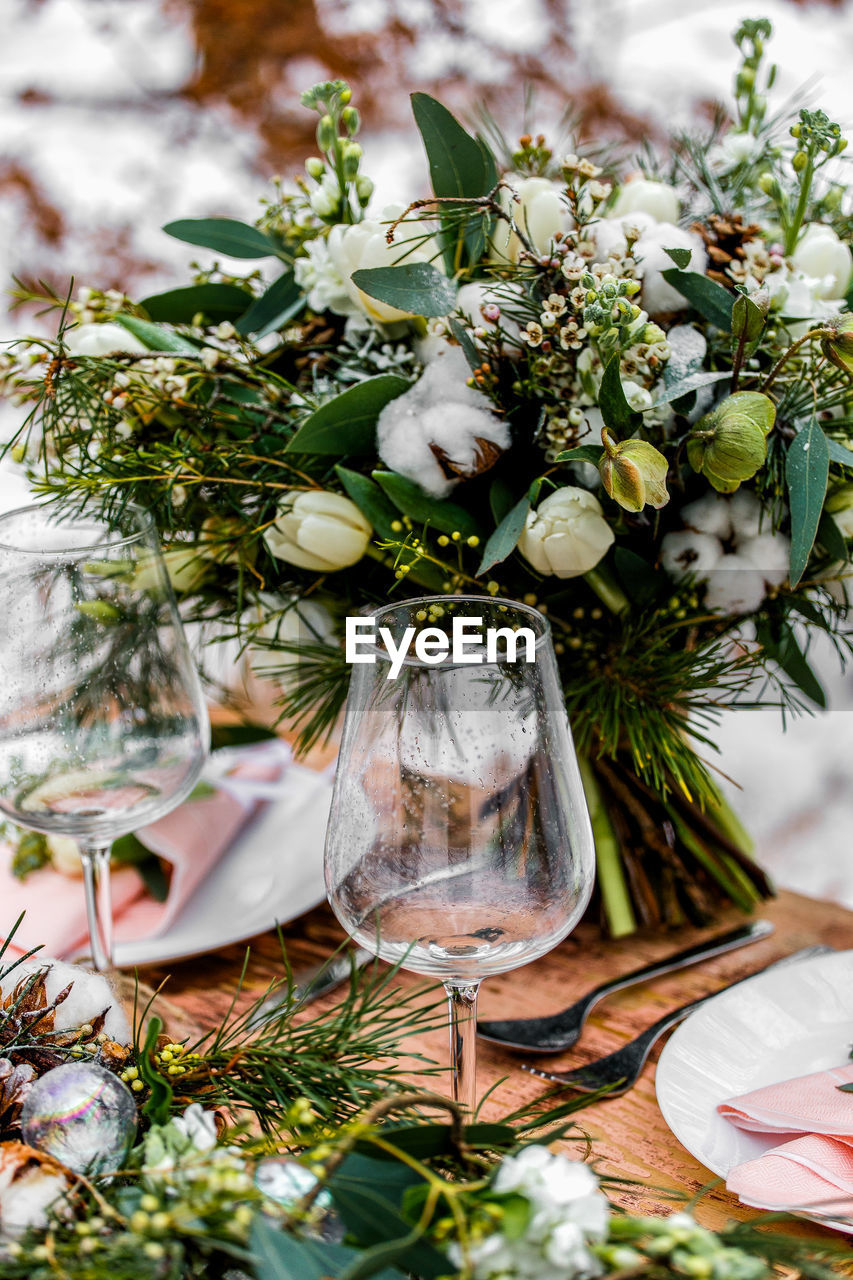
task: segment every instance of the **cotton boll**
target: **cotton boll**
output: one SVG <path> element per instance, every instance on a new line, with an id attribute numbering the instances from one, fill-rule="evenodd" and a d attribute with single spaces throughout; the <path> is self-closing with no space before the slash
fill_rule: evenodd
<path id="1" fill-rule="evenodd" d="M 683 530 L 666 534 L 661 543 L 661 562 L 664 569 L 675 578 L 691 574 L 702 579 L 717 566 L 723 556 L 722 544 L 718 538 L 705 533 Z"/>
<path id="2" fill-rule="evenodd" d="M 35 957 L 16 967 L 14 978 L 19 982 L 46 968 L 45 985 L 46 998 L 49 1004 L 67 985 L 72 984 L 70 993 L 56 1009 L 54 1027 L 55 1031 L 67 1031 L 92 1022 L 107 1009 L 103 1030 L 109 1038 L 121 1044 L 128 1044 L 132 1038 L 131 1029 L 118 997 L 103 974 L 94 973 L 76 965 L 57 960 Z"/>
<path id="3" fill-rule="evenodd" d="M 762 573 L 754 567 L 750 560 L 739 554 L 730 554 L 722 557 L 712 571 L 707 574 L 705 602 L 709 609 L 729 614 L 742 614 L 752 612 L 759 608 L 766 594 L 765 582 Z"/>
<path id="4" fill-rule="evenodd" d="M 748 490 L 741 488 L 728 500 L 728 504 L 735 541 L 739 543 L 743 540 L 757 537 L 761 528 L 762 507 L 758 498 Z"/>
<path id="5" fill-rule="evenodd" d="M 710 493 L 682 508 L 681 517 L 685 525 L 698 532 L 712 535 L 723 540 L 731 536 L 732 526 L 731 505 L 726 499 L 714 493 Z"/>
<path id="6" fill-rule="evenodd" d="M 591 225 L 590 232 L 594 241 L 598 260 L 605 261 L 609 258 L 620 258 L 627 252 L 626 228 L 634 228 L 643 233 L 655 226 L 655 220 L 647 213 L 638 212 L 631 215 L 624 215 L 617 217 L 602 218 Z"/>
<path id="7" fill-rule="evenodd" d="M 446 496 L 463 477 L 477 473 L 482 455 L 481 440 L 493 445 L 501 452 L 510 446 L 510 433 L 507 424 L 487 410 L 485 397 L 480 396 L 481 406 L 449 400 L 430 405 L 400 406 L 401 397 L 382 410 L 377 426 L 377 451 L 387 466 L 417 483 L 430 495 L 440 498 Z M 448 476 L 432 448 L 440 452 L 459 474 Z"/>
<path id="8" fill-rule="evenodd" d="M 665 250 L 675 248 L 690 249 L 691 257 L 686 269 L 703 275 L 707 265 L 707 256 L 700 237 L 668 223 L 657 223 L 643 231 L 634 248 L 634 254 L 640 265 L 643 285 L 641 297 L 644 308 L 651 317 L 687 308 L 689 304 L 683 296 L 663 278 L 663 272 L 675 266 Z"/>
<path id="9" fill-rule="evenodd" d="M 489 401 L 477 390 L 467 384 L 472 372 L 460 346 L 445 344 L 445 346 L 426 367 L 420 379 L 404 396 L 392 401 L 391 405 L 398 404 L 404 399 L 410 407 L 416 402 L 425 407 L 441 402 L 450 402 L 469 405 L 476 408 L 489 408 Z"/>
<path id="10" fill-rule="evenodd" d="M 768 532 L 746 540 L 738 541 L 738 555 L 747 560 L 761 573 L 766 585 L 781 585 L 788 578 L 790 563 L 790 542 L 785 536 Z"/>
<path id="11" fill-rule="evenodd" d="M 67 1194 L 70 1186 L 69 1179 L 50 1158 L 20 1142 L 0 1143 L 0 1238 L 13 1239 L 24 1234 L 30 1228 L 43 1230 L 48 1224 L 48 1212 L 59 1200 Z"/>

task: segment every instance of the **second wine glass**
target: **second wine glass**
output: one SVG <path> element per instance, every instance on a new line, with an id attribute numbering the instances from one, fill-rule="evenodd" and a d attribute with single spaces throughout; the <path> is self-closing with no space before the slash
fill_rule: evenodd
<path id="1" fill-rule="evenodd" d="M 109 969 L 114 955 L 109 881 L 110 846 L 114 839 L 161 817 L 190 795 L 209 749 L 209 726 L 200 683 L 188 648 L 151 516 L 129 503 L 111 519 L 98 513 L 69 515 L 56 506 L 41 504 L 0 515 L 0 652 L 3 658 L 3 679 L 0 683 L 0 811 L 16 823 L 44 833 L 75 837 L 81 850 L 92 954 L 96 969 Z"/>
<path id="2" fill-rule="evenodd" d="M 451 1066 L 454 1097 L 473 1111 L 476 1104 L 475 1051 L 477 995 L 481 979 L 527 963 L 544 954 L 570 932 L 588 902 L 594 878 L 593 839 L 547 620 L 535 610 L 510 601 L 458 596 L 413 600 L 379 609 L 372 615 L 376 630 L 387 628 L 397 646 L 410 628 L 434 627 L 450 636 L 454 618 L 481 619 L 482 644 L 468 642 L 466 661 L 406 658 L 396 678 L 390 678 L 390 653 L 381 645 L 353 670 L 327 836 L 326 875 L 330 903 L 342 924 L 364 946 L 407 969 L 441 979 L 448 994 L 451 1022 Z M 519 661 L 510 637 L 522 627 L 534 633 L 528 661 Z M 486 638 L 490 629 L 496 638 L 490 652 Z"/>

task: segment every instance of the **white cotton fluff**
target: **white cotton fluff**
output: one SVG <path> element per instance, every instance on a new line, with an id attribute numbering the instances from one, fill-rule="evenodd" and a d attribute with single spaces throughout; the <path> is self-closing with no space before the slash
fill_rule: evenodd
<path id="1" fill-rule="evenodd" d="M 105 976 L 85 969 L 80 966 L 55 959 L 43 958 L 37 955 L 16 968 L 12 976 L 16 984 L 43 969 L 48 968 L 45 980 L 46 997 L 49 1004 L 68 984 L 73 984 L 69 994 L 56 1009 L 54 1027 L 56 1031 L 72 1030 L 91 1022 L 108 1009 L 103 1029 L 109 1038 L 121 1044 L 128 1044 L 132 1038 L 131 1029 L 119 999 Z"/>
<path id="2" fill-rule="evenodd" d="M 446 496 L 459 481 L 454 477 L 448 478 L 430 447 L 435 444 L 459 470 L 475 472 L 479 449 L 477 439 L 483 439 L 503 451 L 510 446 L 509 426 L 490 411 L 490 403 L 483 394 L 466 385 L 470 371 L 460 348 L 448 347 L 428 364 L 418 382 L 408 391 L 391 402 L 382 410 L 377 425 L 377 447 L 380 458 L 390 468 L 419 484 L 429 495 L 439 498 Z"/>
<path id="3" fill-rule="evenodd" d="M 727 499 L 715 493 L 709 493 L 682 508 L 681 516 L 685 525 L 698 532 L 711 535 L 724 540 L 732 535 L 732 521 L 731 504 Z"/>
<path id="4" fill-rule="evenodd" d="M 781 585 L 788 576 L 790 565 L 790 542 L 785 536 L 768 532 L 740 542 L 738 546 L 738 554 L 760 572 L 766 584 Z"/>
<path id="5" fill-rule="evenodd" d="M 762 509 L 760 501 L 751 491 L 740 488 L 728 501 L 732 529 L 735 539 L 739 543 L 744 540 L 759 537 L 762 520 Z"/>
<path id="6" fill-rule="evenodd" d="M 665 570 L 675 578 L 690 574 L 703 578 L 717 566 L 723 554 L 722 544 L 719 539 L 707 533 L 682 530 L 666 534 L 661 543 L 661 562 Z"/>
<path id="7" fill-rule="evenodd" d="M 711 610 L 734 614 L 750 613 L 759 608 L 766 594 L 765 581 L 761 572 L 742 554 L 724 555 L 707 575 L 705 603 Z"/>
<path id="8" fill-rule="evenodd" d="M 48 1223 L 48 1212 L 69 1190 L 68 1177 L 46 1164 L 35 1164 L 21 1173 L 21 1167 L 30 1157 L 29 1149 L 17 1143 L 0 1144 L 0 1239 L 13 1239 L 24 1234 L 29 1228 L 44 1229 Z"/>

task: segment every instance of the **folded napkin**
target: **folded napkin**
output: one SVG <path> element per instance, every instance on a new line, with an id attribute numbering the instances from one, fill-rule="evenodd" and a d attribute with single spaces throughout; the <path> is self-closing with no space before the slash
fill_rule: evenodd
<path id="1" fill-rule="evenodd" d="M 130 867 L 119 868 L 110 876 L 116 937 L 119 942 L 134 942 L 166 933 L 188 901 L 264 801 L 274 799 L 292 754 L 286 743 L 273 739 L 248 747 L 219 750 L 212 755 L 199 780 L 213 788 L 211 793 L 186 801 L 162 819 L 134 833 L 143 844 L 172 867 L 167 899 L 158 903 L 146 893 L 139 875 Z M 7 953 L 14 956 L 42 943 L 47 954 L 62 958 L 86 949 L 88 930 L 82 881 L 47 867 L 34 872 L 22 882 L 11 873 L 12 848 L 0 845 L 0 933 L 11 925 L 23 910 L 27 913 Z"/>
<path id="2" fill-rule="evenodd" d="M 783 1136 L 788 1134 L 792 1139 L 729 1171 L 726 1186 L 746 1204 L 767 1209 L 804 1209 L 833 1218 L 853 1218 L 853 1094 L 840 1092 L 839 1085 L 853 1083 L 853 1063 L 837 1068 L 783 1081 L 721 1103 L 716 1110 L 743 1131 Z"/>

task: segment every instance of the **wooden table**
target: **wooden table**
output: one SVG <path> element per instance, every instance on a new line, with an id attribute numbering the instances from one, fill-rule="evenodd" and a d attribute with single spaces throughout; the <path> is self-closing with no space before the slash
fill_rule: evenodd
<path id="1" fill-rule="evenodd" d="M 579 1046 L 567 1054 L 546 1060 L 558 1069 L 578 1065 L 619 1047 L 669 1009 L 761 968 L 781 956 L 821 941 L 837 949 L 853 949 L 853 913 L 841 907 L 785 892 L 759 912 L 777 926 L 770 938 L 684 971 L 611 996 L 593 1011 Z M 592 1138 L 601 1171 L 637 1180 L 637 1185 L 619 1197 L 626 1206 L 644 1213 L 673 1209 L 667 1191 L 697 1192 L 712 1176 L 682 1147 L 668 1129 L 657 1106 L 654 1089 L 654 1054 L 639 1084 L 625 1096 L 593 1104 L 581 1113 L 580 1122 Z M 566 1006 L 595 984 L 735 924 L 743 918 L 731 913 L 709 930 L 686 930 L 672 936 L 638 934 L 617 942 L 603 941 L 593 926 L 582 924 L 568 940 L 538 962 L 485 982 L 481 998 L 482 1017 L 530 1016 Z M 198 1023 L 206 1027 L 221 1019 L 231 1000 L 246 948 L 234 945 L 217 954 L 146 972 L 145 979 L 156 983 L 171 973 L 166 994 Z M 478 1077 L 482 1091 L 502 1076 L 508 1077 L 487 1102 L 483 1118 L 494 1118 L 534 1098 L 547 1087 L 519 1068 L 517 1056 L 481 1041 Z M 294 967 L 326 957 L 343 936 L 329 909 L 319 908 L 284 928 L 288 954 Z M 262 992 L 271 977 L 281 977 L 280 949 L 275 933 L 253 939 L 245 997 Z M 708 1227 L 721 1226 L 727 1219 L 754 1216 L 721 1187 L 703 1197 L 696 1216 Z M 442 1062 L 448 1060 L 445 1039 L 434 1033 L 412 1043 Z M 797 1234 L 824 1234 L 820 1228 L 798 1223 Z M 401 973 L 400 983 L 419 981 Z"/>

